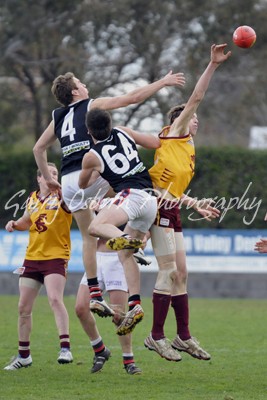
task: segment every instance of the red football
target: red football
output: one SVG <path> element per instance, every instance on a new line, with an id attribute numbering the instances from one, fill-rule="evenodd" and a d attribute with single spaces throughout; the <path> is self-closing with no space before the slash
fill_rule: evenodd
<path id="1" fill-rule="evenodd" d="M 249 26 L 243 25 L 245 26 L 240 26 L 234 31 L 233 36 L 233 41 L 238 47 L 245 48 L 249 48 L 253 46 L 256 40 L 256 33 L 253 28 Z"/>

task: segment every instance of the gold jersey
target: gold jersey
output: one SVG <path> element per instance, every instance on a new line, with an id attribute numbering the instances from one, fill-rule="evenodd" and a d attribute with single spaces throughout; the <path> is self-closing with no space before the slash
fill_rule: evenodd
<path id="1" fill-rule="evenodd" d="M 166 190 L 173 196 L 179 199 L 188 186 L 194 175 L 195 163 L 195 151 L 193 139 L 191 135 L 180 137 L 175 137 L 167 136 L 171 126 L 165 126 L 159 135 L 161 146 L 160 148 L 156 149 L 154 159 L 154 164 L 149 171 L 154 187 L 158 187 Z"/>
<path id="2" fill-rule="evenodd" d="M 29 196 L 26 208 L 32 222 L 29 232 L 29 243 L 26 252 L 25 259 L 30 260 L 49 260 L 58 258 L 67 259 L 67 261 L 70 257 L 71 244 L 70 239 L 70 229 L 72 221 L 72 217 L 71 213 L 63 208 L 62 201 L 56 193 L 50 194 L 43 200 L 39 199 L 37 190 Z"/>

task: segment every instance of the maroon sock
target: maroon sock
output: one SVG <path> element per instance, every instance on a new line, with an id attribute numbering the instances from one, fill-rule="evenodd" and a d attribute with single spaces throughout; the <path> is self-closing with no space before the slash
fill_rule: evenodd
<path id="1" fill-rule="evenodd" d="M 64 334 L 59 336 L 60 342 L 60 347 L 63 348 L 70 348 L 70 338 L 68 334 Z"/>
<path id="2" fill-rule="evenodd" d="M 187 340 L 191 337 L 189 329 L 189 313 L 188 294 L 186 293 L 187 294 L 172 296 L 171 299 L 171 304 L 174 310 L 177 324 L 177 332 L 182 340 Z"/>
<path id="3" fill-rule="evenodd" d="M 161 294 L 153 292 L 153 300 L 152 298 L 153 306 L 153 322 L 152 331 L 151 333 L 154 340 L 159 340 L 165 337 L 164 332 L 164 325 L 168 312 L 171 299 L 171 296 L 168 294 Z"/>
<path id="4" fill-rule="evenodd" d="M 23 341 L 19 341 L 19 350 L 18 348 L 19 355 L 23 358 L 27 358 L 30 354 L 30 343 L 29 341 L 25 342 Z"/>

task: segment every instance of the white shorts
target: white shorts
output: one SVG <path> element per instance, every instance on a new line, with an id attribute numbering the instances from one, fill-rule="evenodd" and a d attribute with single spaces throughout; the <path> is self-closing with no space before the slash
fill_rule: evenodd
<path id="1" fill-rule="evenodd" d="M 132 229 L 140 231 L 146 233 L 154 222 L 157 214 L 157 198 L 148 193 L 147 191 L 139 189 L 129 189 L 128 194 L 126 189 L 118 193 L 112 201 L 112 204 L 122 208 L 128 216 L 129 220 L 128 224 Z"/>
<path id="2" fill-rule="evenodd" d="M 123 267 L 120 261 L 116 252 L 96 252 L 97 260 L 97 274 L 100 287 L 102 291 L 106 290 L 108 292 L 112 290 L 119 290 L 123 291 L 128 292 L 128 289 L 124 273 Z M 87 278 L 85 273 L 81 280 L 80 285 L 87 285 Z"/>
<path id="3" fill-rule="evenodd" d="M 71 212 L 74 212 L 88 207 L 90 201 L 94 199 L 99 200 L 103 198 L 109 189 L 110 187 L 109 183 L 100 176 L 93 184 L 93 185 L 85 189 L 79 189 L 78 183 L 79 177 L 81 170 L 70 173 L 62 176 L 61 182 L 62 186 L 62 193 L 63 199 L 66 204 Z"/>

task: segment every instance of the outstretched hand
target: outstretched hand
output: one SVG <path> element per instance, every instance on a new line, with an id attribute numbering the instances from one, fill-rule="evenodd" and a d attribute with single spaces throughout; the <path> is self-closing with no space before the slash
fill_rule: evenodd
<path id="1" fill-rule="evenodd" d="M 214 203 L 215 203 L 213 199 L 209 198 L 206 198 L 199 200 L 195 203 L 194 207 L 195 209 L 199 214 L 203 216 L 203 218 L 207 220 L 207 221 L 211 221 L 211 220 L 219 217 L 220 215 L 220 210 L 219 210 L 215 207 L 213 207 Z"/>
<path id="2" fill-rule="evenodd" d="M 163 78 L 166 87 L 167 86 L 179 86 L 183 87 L 184 86 L 186 81 L 185 78 L 184 73 L 177 73 L 173 74 L 171 69 L 171 71 Z"/>
<path id="3" fill-rule="evenodd" d="M 258 242 L 256 242 L 254 250 L 260 253 L 267 253 L 267 239 L 260 239 L 260 241 Z"/>
<path id="4" fill-rule="evenodd" d="M 224 51 L 227 45 L 228 44 L 222 44 L 218 45 L 214 44 L 211 47 L 211 62 L 215 63 L 220 64 L 228 59 L 231 55 L 231 51 L 228 51 L 225 55 Z"/>

